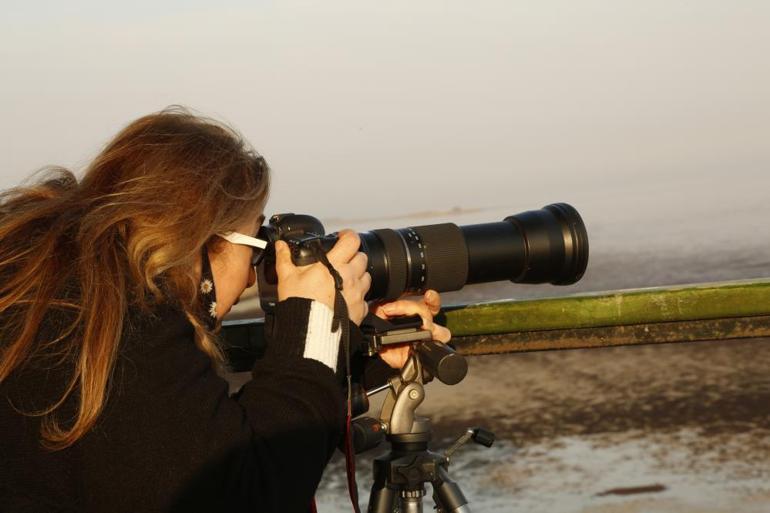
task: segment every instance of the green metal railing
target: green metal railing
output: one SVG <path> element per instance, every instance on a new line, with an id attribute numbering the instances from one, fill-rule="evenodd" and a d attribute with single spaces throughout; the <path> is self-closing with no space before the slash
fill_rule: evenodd
<path id="1" fill-rule="evenodd" d="M 452 330 L 454 345 L 461 354 L 472 355 L 662 343 L 766 337 L 770 337 L 770 279 L 753 280 L 577 294 L 555 298 L 499 301 L 444 308 L 436 321 Z M 239 359 L 247 369 L 255 356 L 264 350 L 263 327 L 260 320 L 227 322 L 223 333 L 233 367 L 238 367 Z"/>
<path id="2" fill-rule="evenodd" d="M 508 300 L 446 308 L 441 319 L 452 331 L 457 349 L 464 354 L 485 354 L 527 351 L 705 340 L 726 340 L 740 338 L 770 336 L 770 279 L 664 287 L 582 294 L 553 298 L 529 300 Z"/>

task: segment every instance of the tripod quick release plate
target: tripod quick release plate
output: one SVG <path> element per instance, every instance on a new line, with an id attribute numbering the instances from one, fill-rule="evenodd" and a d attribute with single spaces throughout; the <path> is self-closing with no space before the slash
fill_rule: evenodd
<path id="1" fill-rule="evenodd" d="M 361 329 L 368 343 L 368 352 L 371 357 L 376 354 L 385 346 L 396 344 L 432 341 L 432 335 L 430 331 L 421 329 L 422 325 L 422 320 L 419 316 L 397 317 L 387 320 L 381 319 L 370 313 L 364 320 L 361 325 Z"/>

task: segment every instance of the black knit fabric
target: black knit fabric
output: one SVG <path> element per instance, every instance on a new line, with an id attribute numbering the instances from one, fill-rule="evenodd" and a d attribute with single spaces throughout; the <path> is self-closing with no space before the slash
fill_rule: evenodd
<path id="1" fill-rule="evenodd" d="M 333 372 L 324 364 L 302 357 L 311 301 L 295 298 L 278 303 L 267 352 L 253 367 L 253 380 L 244 386 L 236 399 L 229 397 L 227 383 L 216 374 L 209 360 L 194 344 L 192 327 L 182 313 L 170 307 L 159 308 L 154 317 L 133 316 L 127 321 L 107 404 L 94 429 L 71 447 L 54 453 L 41 448 L 39 441 L 40 418 L 21 415 L 15 408 L 25 410 L 45 406 L 58 397 L 66 374 L 64 368 L 37 359 L 0 385 L 0 512 L 72 511 L 85 512 L 224 511 L 307 512 L 323 470 L 341 436 L 344 419 L 342 390 Z M 75 411 L 73 400 L 64 405 L 62 419 L 69 419 Z"/>

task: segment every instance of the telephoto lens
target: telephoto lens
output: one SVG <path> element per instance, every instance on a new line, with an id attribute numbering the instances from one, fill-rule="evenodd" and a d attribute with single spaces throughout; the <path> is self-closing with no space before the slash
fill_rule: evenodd
<path id="1" fill-rule="evenodd" d="M 577 210 L 566 203 L 555 203 L 538 210 L 529 211 L 506 217 L 503 221 L 463 226 L 448 223 L 393 229 L 378 229 L 361 233 L 361 251 L 368 255 L 368 271 L 373 279 L 366 300 L 392 300 L 407 294 L 420 294 L 429 289 L 445 292 L 458 290 L 469 284 L 508 280 L 517 283 L 567 285 L 577 282 L 583 275 L 587 267 L 589 250 L 586 228 Z M 335 235 L 325 236 L 323 225 L 311 215 L 280 214 L 272 217 L 269 224 L 260 230 L 260 237 L 272 242 L 281 239 L 289 243 L 295 265 L 314 263 L 316 247 L 328 252 L 337 240 Z M 269 244 L 258 266 L 260 295 L 263 309 L 269 312 L 275 303 L 276 276 L 273 244 Z"/>
<path id="2" fill-rule="evenodd" d="M 540 209 L 510 216 L 499 222 L 462 226 L 451 223 L 419 226 L 399 229 L 380 229 L 362 233 L 362 251 L 368 255 L 372 285 L 367 299 L 394 299 L 405 293 L 419 294 L 431 288 L 440 292 L 458 290 L 469 284 L 508 280 L 517 283 L 568 285 L 577 282 L 584 274 L 588 260 L 588 239 L 585 226 L 577 210 L 565 203 L 556 203 Z"/>

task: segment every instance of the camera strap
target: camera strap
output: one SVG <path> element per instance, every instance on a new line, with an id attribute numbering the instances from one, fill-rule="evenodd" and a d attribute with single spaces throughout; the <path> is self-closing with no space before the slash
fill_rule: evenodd
<path id="1" fill-rule="evenodd" d="M 347 305 L 342 294 L 343 286 L 343 279 L 329 261 L 324 250 L 320 245 L 313 245 L 316 259 L 327 267 L 335 282 L 335 298 L 332 331 L 342 330 L 341 337 L 345 358 L 345 367 L 347 390 L 346 407 L 347 405 L 344 440 L 348 489 L 352 505 L 355 513 L 360 513 L 357 483 L 355 476 L 355 456 L 352 444 L 352 432 L 351 428 L 352 418 L 352 382 L 350 338 L 350 322 Z"/>

